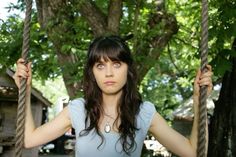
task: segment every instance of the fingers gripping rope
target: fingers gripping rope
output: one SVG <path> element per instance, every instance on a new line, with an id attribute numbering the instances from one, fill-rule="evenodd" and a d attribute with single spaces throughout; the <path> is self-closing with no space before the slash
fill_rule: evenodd
<path id="1" fill-rule="evenodd" d="M 15 157 L 21 157 L 22 155 L 22 149 L 24 145 L 24 136 L 25 118 L 25 112 L 26 94 L 26 79 L 22 79 L 22 80 L 20 83 L 19 95 L 18 102 L 17 114 L 16 129 L 16 134 L 15 153 Z M 27 60 L 27 56 L 29 51 L 30 39 L 30 26 L 32 7 L 32 0 L 25 0 L 26 6 L 26 12 L 25 17 L 23 34 L 23 38 L 22 55 L 21 55 L 24 60 Z"/>
<path id="2" fill-rule="evenodd" d="M 197 157 L 206 157 L 207 153 L 206 146 L 206 130 L 207 124 L 206 126 L 207 120 L 207 110 L 206 106 L 207 94 L 207 88 L 208 87 L 204 86 L 200 88 L 199 112 L 198 131 L 198 140 Z M 201 68 L 202 72 L 205 70 L 206 66 L 208 63 L 207 59 L 208 51 L 208 1 L 206 0 L 202 0 L 202 21 L 201 26 L 202 24 L 201 41 L 201 45 L 200 49 L 201 53 Z"/>

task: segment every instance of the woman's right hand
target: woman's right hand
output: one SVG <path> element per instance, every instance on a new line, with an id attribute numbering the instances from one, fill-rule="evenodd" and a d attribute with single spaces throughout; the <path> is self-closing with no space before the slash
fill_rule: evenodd
<path id="1" fill-rule="evenodd" d="M 19 60 L 18 58 L 17 64 L 16 71 L 14 75 L 13 74 L 13 78 L 19 90 L 20 86 L 20 82 L 22 79 L 23 78 L 27 79 L 27 88 L 30 88 L 31 86 L 32 73 L 31 66 L 32 63 L 30 62 L 26 64 L 25 65 L 25 60 L 21 58 Z"/>

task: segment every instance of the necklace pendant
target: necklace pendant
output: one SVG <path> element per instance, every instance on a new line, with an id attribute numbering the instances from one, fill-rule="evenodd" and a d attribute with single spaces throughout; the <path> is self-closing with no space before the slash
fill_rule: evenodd
<path id="1" fill-rule="evenodd" d="M 104 130 L 107 134 L 108 133 L 111 131 L 111 127 L 108 122 L 107 124 L 106 122 L 105 128 L 104 126 Z"/>

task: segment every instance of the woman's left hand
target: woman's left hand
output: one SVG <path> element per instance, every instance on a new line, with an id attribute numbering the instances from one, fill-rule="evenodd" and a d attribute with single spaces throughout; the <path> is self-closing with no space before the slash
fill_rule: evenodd
<path id="1" fill-rule="evenodd" d="M 194 89 L 193 96 L 195 97 L 199 97 L 200 93 L 199 90 L 200 92 L 200 87 L 203 86 L 207 86 L 207 95 L 209 96 L 212 90 L 213 85 L 212 82 L 212 75 L 213 75 L 212 71 L 212 67 L 209 65 L 207 65 L 206 68 L 207 68 L 207 72 L 202 73 L 201 70 L 198 70 L 194 83 Z"/>

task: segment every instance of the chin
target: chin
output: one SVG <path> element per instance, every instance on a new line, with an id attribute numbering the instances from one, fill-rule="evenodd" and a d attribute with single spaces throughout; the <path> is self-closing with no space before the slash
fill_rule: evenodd
<path id="1" fill-rule="evenodd" d="M 102 92 L 106 95 L 116 95 L 122 92 L 122 90 L 105 90 Z"/>

